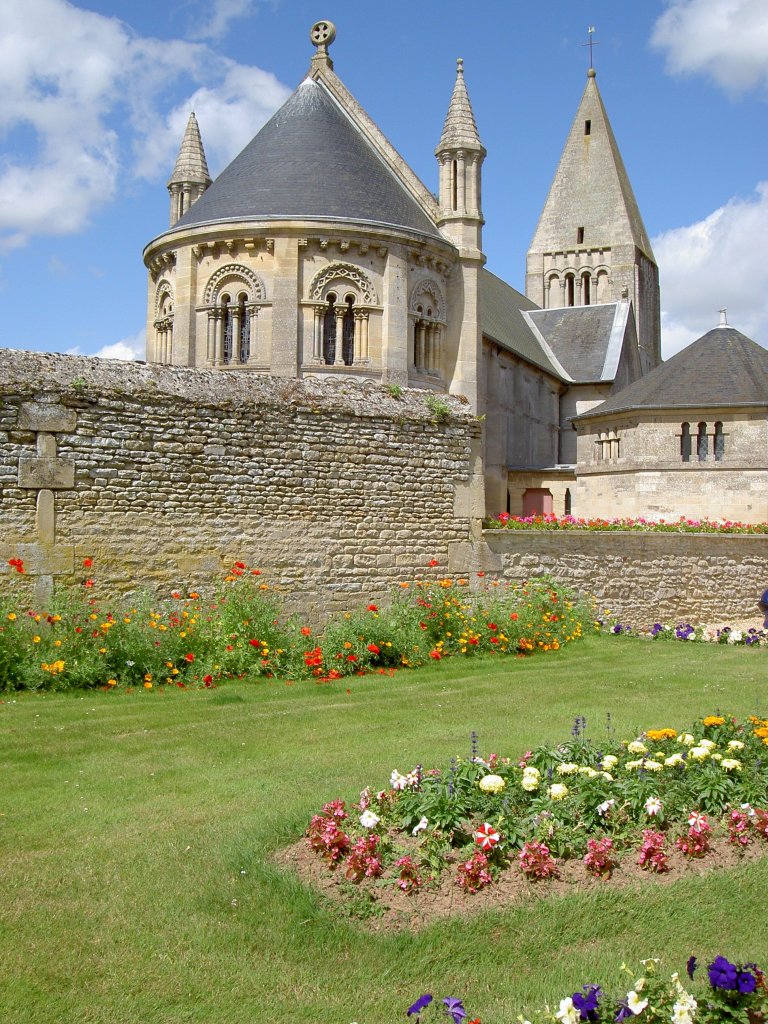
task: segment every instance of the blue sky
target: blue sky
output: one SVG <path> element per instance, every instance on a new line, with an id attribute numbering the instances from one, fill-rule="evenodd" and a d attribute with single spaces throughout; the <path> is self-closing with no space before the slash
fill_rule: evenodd
<path id="1" fill-rule="evenodd" d="M 434 154 L 455 77 L 455 58 L 461 56 L 481 137 L 488 151 L 482 184 L 488 268 L 522 290 L 525 255 L 584 86 L 587 64 L 587 28 L 594 25 L 596 77 L 661 268 L 664 352 L 668 356 L 716 324 L 718 307 L 727 306 L 729 322 L 768 348 L 768 129 L 768 1 L 757 0 L 553 0 L 535 5 L 514 0 L 415 0 L 373 5 L 350 0 L 88 0 L 1 0 L 0 25 L 0 346 L 119 356 L 142 355 L 147 290 L 142 247 L 169 224 L 166 186 L 190 108 L 197 113 L 212 173 L 216 174 L 243 147 L 304 76 L 313 50 L 307 34 L 313 22 L 324 17 L 335 22 L 334 69 L 422 180 L 435 192 L 437 176 Z"/>

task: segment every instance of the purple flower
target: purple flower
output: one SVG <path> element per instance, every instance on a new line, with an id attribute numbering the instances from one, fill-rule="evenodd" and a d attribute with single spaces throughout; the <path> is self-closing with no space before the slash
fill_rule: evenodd
<path id="1" fill-rule="evenodd" d="M 731 990 L 737 990 L 737 981 L 738 971 L 735 965 L 731 964 L 727 959 L 722 956 L 718 956 L 708 967 L 709 980 L 712 987 L 716 989 Z"/>
<path id="2" fill-rule="evenodd" d="M 623 1021 L 633 1016 L 633 1012 L 629 1008 L 625 1000 L 619 1004 L 618 1013 L 614 1019 L 616 1024 L 622 1024 Z"/>
<path id="3" fill-rule="evenodd" d="M 445 1013 L 453 1018 L 454 1024 L 459 1024 L 468 1016 L 463 1006 L 462 1000 L 447 997 L 442 1000 L 446 1007 Z"/>
<path id="4" fill-rule="evenodd" d="M 686 970 L 689 977 L 693 980 L 694 975 L 697 965 L 697 960 L 696 956 L 691 956 L 688 960 L 686 966 Z"/>
<path id="5" fill-rule="evenodd" d="M 748 994 L 755 991 L 757 985 L 757 981 L 754 975 L 748 971 L 739 971 L 737 978 L 737 987 L 739 992 L 743 994 Z"/>
<path id="6" fill-rule="evenodd" d="M 598 1002 L 602 993 L 600 987 L 596 985 L 584 985 L 582 992 L 573 993 L 572 998 L 574 1007 L 579 1010 L 581 1021 L 597 1021 L 599 1016 L 598 1012 Z"/>
<path id="7" fill-rule="evenodd" d="M 431 994 L 423 994 L 407 1011 L 407 1016 L 411 1016 L 420 1013 L 420 1011 L 424 1009 L 431 1003 L 433 998 Z"/>

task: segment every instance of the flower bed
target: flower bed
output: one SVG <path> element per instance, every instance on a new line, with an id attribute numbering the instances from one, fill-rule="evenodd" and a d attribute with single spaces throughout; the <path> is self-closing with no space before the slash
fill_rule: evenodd
<path id="1" fill-rule="evenodd" d="M 61 689 L 99 686 L 110 690 L 124 686 L 212 686 L 225 679 L 312 679 L 320 683 L 373 672 L 384 673 L 436 662 L 450 656 L 519 655 L 556 650 L 579 638 L 592 616 L 590 608 L 577 604 L 565 589 L 544 578 L 521 585 L 501 584 L 479 572 L 472 588 L 467 579 L 423 578 L 400 584 L 387 608 L 370 602 L 364 610 L 329 621 L 321 631 L 286 616 L 258 570 L 238 561 L 209 594 L 175 591 L 162 602 L 144 594 L 122 601 L 103 595 L 92 574 L 93 560 L 83 560 L 84 578 L 80 587 L 57 597 L 50 609 L 38 609 L 10 599 L 0 600 L 0 689 Z M 14 578 L 25 575 L 23 561 L 11 559 Z M 439 572 L 436 561 L 427 568 Z"/>
<path id="2" fill-rule="evenodd" d="M 615 636 L 635 636 L 659 641 L 672 640 L 721 644 L 726 645 L 752 647 L 768 647 L 768 629 L 759 629 L 754 627 L 743 629 L 726 626 L 719 628 L 708 626 L 695 626 L 688 622 L 681 622 L 674 625 L 667 625 L 657 622 L 645 630 L 633 629 L 630 625 L 617 621 L 612 622 L 598 622 L 597 626 L 609 634 Z"/>
<path id="3" fill-rule="evenodd" d="M 637 972 L 622 964 L 622 969 L 631 979 L 620 994 L 607 992 L 600 984 L 590 983 L 560 1000 L 556 1012 L 547 1007 L 529 1021 L 519 1016 L 520 1024 L 580 1024 L 584 1022 L 612 1022 L 616 1024 L 637 1018 L 640 1022 L 661 1021 L 677 1024 L 723 1024 L 739 1021 L 762 1024 L 768 1014 L 768 988 L 764 971 L 754 963 L 733 963 L 720 954 L 703 969 L 699 969 L 696 956 L 691 956 L 686 965 L 687 980 L 683 981 L 678 971 L 666 979 L 662 977 L 659 958 L 641 960 L 642 970 Z M 451 998 L 435 999 L 428 993 L 423 995 L 407 1009 L 406 1014 L 416 1024 L 450 1020 L 457 1024 L 482 1024 L 480 1017 L 470 1019 L 461 999 Z"/>
<path id="4" fill-rule="evenodd" d="M 642 518 L 587 519 L 570 516 L 559 517 L 553 514 L 522 517 L 511 516 L 506 512 L 486 520 L 486 527 L 490 529 L 525 530 L 538 530 L 619 531 L 681 533 L 762 534 L 768 534 L 768 522 L 752 524 L 725 520 L 693 519 L 682 517 L 667 522 L 664 518 L 657 521 Z"/>
<path id="5" fill-rule="evenodd" d="M 468 895 L 502 886 L 518 895 L 528 886 L 549 886 L 559 882 L 601 884 L 613 877 L 662 876 L 696 867 L 722 866 L 768 852 L 768 719 L 752 718 L 742 724 L 729 715 L 707 715 L 683 733 L 667 727 L 650 729 L 636 738 L 619 741 L 608 731 L 598 744 L 587 737 L 585 720 L 577 718 L 570 739 L 554 748 L 542 747 L 516 758 L 480 755 L 475 736 L 468 758 L 454 758 L 446 769 L 416 766 L 404 775 L 394 769 L 386 789 L 365 788 L 351 808 L 338 799 L 327 804 L 312 819 L 306 835 L 314 858 L 323 862 L 344 899 L 363 887 L 368 902 L 353 897 L 368 912 L 403 913 L 402 894 L 412 898 L 436 893 L 453 908 L 460 892 Z"/>

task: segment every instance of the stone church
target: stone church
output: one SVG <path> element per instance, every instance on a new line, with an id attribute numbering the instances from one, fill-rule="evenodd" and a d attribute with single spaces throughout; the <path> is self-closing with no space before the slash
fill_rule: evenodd
<path id="1" fill-rule="evenodd" d="M 592 69 L 588 71 L 586 86 L 527 256 L 525 296 L 484 268 L 482 196 L 483 148 L 460 61 L 437 148 L 437 196 L 418 179 L 335 74 L 329 51 L 336 28 L 324 20 L 310 30 L 315 50 L 306 79 L 240 154 L 212 182 L 197 121 L 191 114 L 170 181 L 170 227 L 148 244 L 143 255 L 149 271 L 147 361 L 291 377 L 335 377 L 380 382 L 394 392 L 405 387 L 464 396 L 485 424 L 483 455 L 487 513 L 614 515 L 611 496 L 581 483 L 580 465 L 594 477 L 594 453 L 606 453 L 601 467 L 623 468 L 616 423 L 592 437 L 582 416 L 650 375 L 661 364 L 659 271 Z M 643 506 L 637 486 L 619 511 L 629 514 L 672 514 L 669 499 Z M 675 433 L 670 443 L 679 463 L 682 443 Z M 722 469 L 694 460 L 693 469 Z"/>

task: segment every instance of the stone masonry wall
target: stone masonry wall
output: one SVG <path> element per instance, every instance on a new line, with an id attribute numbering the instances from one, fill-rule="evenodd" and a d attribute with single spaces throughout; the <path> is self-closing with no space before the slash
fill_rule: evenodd
<path id="1" fill-rule="evenodd" d="M 0 589 L 26 584 L 42 602 L 54 585 L 83 581 L 82 559 L 94 558 L 93 574 L 111 590 L 200 588 L 238 559 L 258 568 L 291 605 L 320 617 L 332 609 L 358 608 L 371 599 L 382 599 L 398 581 L 410 580 L 434 558 L 446 567 L 450 550 L 471 569 L 473 532 L 478 536 L 483 507 L 479 455 L 479 427 L 458 399 L 447 399 L 451 418 L 438 424 L 419 391 L 393 398 L 381 386 L 337 381 L 282 381 L 245 372 L 209 371 L 84 358 L 5 351 L 0 364 Z M 23 557 L 29 576 L 21 580 L 6 566 L 9 558 Z"/>
<path id="2" fill-rule="evenodd" d="M 615 532 L 516 531 L 486 530 L 483 535 L 488 547 L 485 570 L 517 582 L 546 572 L 583 595 L 595 595 L 601 616 L 609 609 L 612 616 L 636 628 L 648 628 L 656 622 L 675 624 L 680 621 L 717 626 L 738 623 L 762 627 L 762 619 L 755 602 L 768 585 L 768 536 Z"/>

